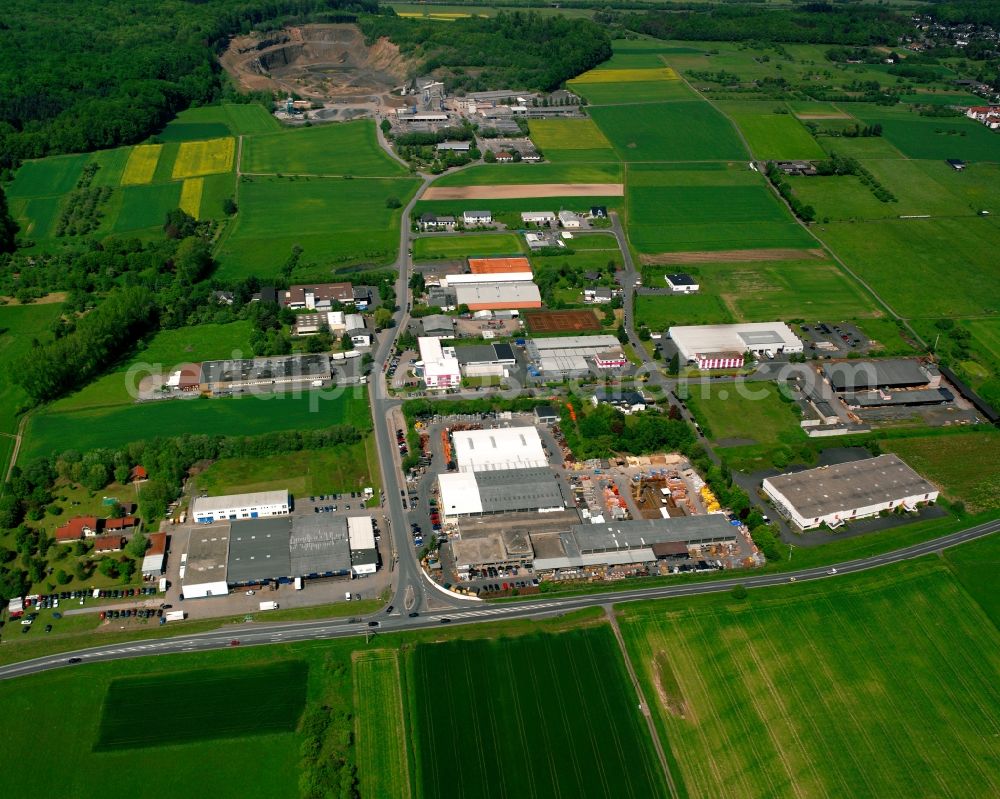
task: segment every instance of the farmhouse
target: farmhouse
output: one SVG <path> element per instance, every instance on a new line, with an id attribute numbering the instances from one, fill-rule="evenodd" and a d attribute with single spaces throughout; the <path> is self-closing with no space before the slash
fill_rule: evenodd
<path id="1" fill-rule="evenodd" d="M 554 212 L 546 211 L 535 211 L 533 212 L 521 212 L 521 218 L 523 223 L 528 224 L 543 225 L 552 224 L 557 221 L 557 217 Z"/>
<path id="2" fill-rule="evenodd" d="M 166 385 L 170 389 L 176 391 L 189 391 L 198 390 L 200 387 L 201 364 L 189 363 L 182 365 L 169 374 Z"/>
<path id="3" fill-rule="evenodd" d="M 305 309 L 316 310 L 330 310 L 333 304 L 352 304 L 354 300 L 352 285 L 347 282 L 306 285 L 295 285 L 279 293 L 279 301 L 282 306 L 295 310 Z"/>
<path id="4" fill-rule="evenodd" d="M 847 521 L 873 516 L 899 507 L 912 511 L 919 503 L 936 501 L 939 491 L 893 453 L 873 458 L 822 467 L 766 478 L 761 486 L 782 514 L 802 529 L 811 529 L 824 524 L 834 528 Z"/>
<path id="5" fill-rule="evenodd" d="M 521 275 L 525 274 L 529 275 L 529 280 L 532 273 L 532 266 L 526 257 L 513 257 L 469 258 L 468 263 L 471 274 L 479 275 L 495 275 L 508 274 Z"/>
<path id="6" fill-rule="evenodd" d="M 528 308 L 540 308 L 542 304 L 539 289 L 535 283 L 529 280 L 522 281 L 463 283 L 455 287 L 457 305 L 466 305 L 470 311 L 485 310 L 508 310 Z M 506 279 L 512 275 L 504 275 Z M 471 275 L 467 277 L 481 277 Z"/>
<path id="7" fill-rule="evenodd" d="M 992 130 L 1000 129 L 1000 106 L 994 105 L 992 106 L 978 106 L 970 107 L 966 112 L 966 116 L 985 125 Z"/>
<path id="8" fill-rule="evenodd" d="M 448 517 L 530 511 L 563 510 L 565 503 L 556 473 L 547 467 L 534 467 L 443 473 L 438 476 L 443 514 Z"/>
<path id="9" fill-rule="evenodd" d="M 97 536 L 94 541 L 94 554 L 100 554 L 121 551 L 126 543 L 126 539 L 120 534 L 110 534 Z"/>
<path id="10" fill-rule="evenodd" d="M 689 275 L 682 273 L 668 274 L 663 276 L 667 284 L 671 289 L 673 293 L 695 293 L 700 289 L 699 284 Z"/>
<path id="11" fill-rule="evenodd" d="M 571 525 L 569 532 L 531 535 L 536 554 L 533 564 L 536 573 L 552 574 L 562 569 L 578 569 L 588 567 L 655 563 L 659 559 L 671 556 L 677 552 L 677 545 L 700 547 L 734 542 L 737 536 L 736 528 L 721 513 L 695 516 L 670 517 L 661 519 L 626 520 L 609 523 Z"/>
<path id="12" fill-rule="evenodd" d="M 212 497 L 198 497 L 193 501 L 191 515 L 194 521 L 200 524 L 209 524 L 216 521 L 228 520 L 251 519 L 290 514 L 291 497 L 286 489 L 272 491 Z"/>
<path id="13" fill-rule="evenodd" d="M 88 517 L 75 517 L 69 520 L 63 525 L 57 528 L 55 535 L 57 542 L 64 542 L 80 540 L 86 537 L 93 537 L 97 535 L 99 531 L 99 521 L 96 517 L 90 516 Z"/>
<path id="14" fill-rule="evenodd" d="M 491 211 L 463 211 L 463 224 L 467 227 L 472 227 L 492 224 L 493 219 Z"/>
<path id="15" fill-rule="evenodd" d="M 421 360 L 415 364 L 417 374 L 422 377 L 427 388 L 449 388 L 459 385 L 461 381 L 461 375 L 459 363 L 453 347 L 443 348 L 440 339 L 436 337 L 419 337 L 418 344 Z"/>
<path id="16" fill-rule="evenodd" d="M 591 286 L 584 288 L 583 294 L 585 303 L 600 304 L 611 302 L 614 297 L 615 293 L 612 288 L 603 286 Z"/>
<path id="17" fill-rule="evenodd" d="M 813 176 L 817 174 L 816 167 L 810 162 L 797 160 L 795 161 L 781 161 L 775 162 L 775 166 L 782 172 L 787 175 L 794 175 Z"/>
<path id="18" fill-rule="evenodd" d="M 848 361 L 824 364 L 823 375 L 836 392 L 849 392 L 873 389 L 910 389 L 920 387 L 937 388 L 940 384 L 940 373 L 932 364 L 924 365 L 914 359 L 887 359 L 867 361 Z"/>
<path id="19" fill-rule="evenodd" d="M 201 366 L 200 389 L 205 392 L 219 393 L 256 387 L 281 386 L 329 379 L 332 375 L 329 355 L 314 354 L 240 360 L 204 362 Z"/>
<path id="20" fill-rule="evenodd" d="M 682 363 L 695 363 L 701 369 L 724 368 L 735 368 L 743 365 L 743 353 L 749 352 L 757 356 L 772 357 L 780 353 L 790 354 L 803 352 L 803 344 L 787 325 L 781 322 L 766 323 L 746 323 L 722 325 L 673 326 L 668 331 L 668 336 L 673 340 Z"/>
<path id="21" fill-rule="evenodd" d="M 455 461 L 460 472 L 471 472 L 546 467 L 548 462 L 537 428 L 528 426 L 457 431 L 452 434 Z"/>

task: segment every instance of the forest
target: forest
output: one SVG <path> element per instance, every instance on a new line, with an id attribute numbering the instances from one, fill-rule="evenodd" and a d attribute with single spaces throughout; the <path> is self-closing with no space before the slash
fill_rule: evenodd
<path id="1" fill-rule="evenodd" d="M 610 40 L 602 27 L 586 19 L 542 16 L 529 12 L 501 13 L 491 18 L 478 17 L 458 19 L 445 25 L 432 20 L 407 19 L 397 16 L 388 8 L 379 16 L 361 18 L 359 22 L 369 44 L 382 36 L 389 37 L 404 53 L 417 61 L 422 72 L 442 70 L 449 89 L 473 91 L 507 87 L 520 89 L 551 90 L 558 88 L 563 82 L 594 67 L 611 57 Z"/>
<path id="2" fill-rule="evenodd" d="M 59 153 L 88 151 L 139 142 L 157 131 L 178 111 L 218 99 L 225 91 L 225 79 L 214 57 L 231 35 L 247 32 L 262 23 L 278 25 L 303 19 L 343 19 L 345 12 L 376 12 L 377 0 L 121 0 L 6 0 L 0 7 L 0 51 L 6 56 L 0 63 L 0 170 L 15 168 L 21 160 Z"/>

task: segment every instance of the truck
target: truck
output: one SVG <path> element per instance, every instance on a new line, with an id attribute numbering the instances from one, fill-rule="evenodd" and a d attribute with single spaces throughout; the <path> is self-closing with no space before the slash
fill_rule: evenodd
<path id="1" fill-rule="evenodd" d="M 294 580 L 294 590 L 303 590 L 303 581 L 301 577 L 295 577 Z"/>
<path id="2" fill-rule="evenodd" d="M 165 613 L 164 617 L 168 622 L 184 620 L 187 616 L 187 612 L 180 610 L 175 610 L 173 611 L 169 611 Z"/>
<path id="3" fill-rule="evenodd" d="M 161 577 L 159 581 L 158 588 L 159 593 L 165 593 L 167 590 L 169 585 L 168 581 L 166 577 Z"/>
<path id="4" fill-rule="evenodd" d="M 274 601 L 263 601 L 259 603 L 259 610 L 262 611 L 275 610 L 279 608 L 279 604 Z"/>

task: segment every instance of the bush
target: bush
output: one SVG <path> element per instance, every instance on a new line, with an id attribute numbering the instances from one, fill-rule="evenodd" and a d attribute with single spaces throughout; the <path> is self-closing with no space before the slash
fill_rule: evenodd
<path id="1" fill-rule="evenodd" d="M 735 586 L 731 590 L 731 595 L 734 599 L 741 600 L 745 600 L 748 595 L 748 591 L 744 585 L 740 584 Z"/>

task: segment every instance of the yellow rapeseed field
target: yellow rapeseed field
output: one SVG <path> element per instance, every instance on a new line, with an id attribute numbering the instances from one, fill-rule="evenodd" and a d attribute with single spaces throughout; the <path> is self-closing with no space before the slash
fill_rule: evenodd
<path id="1" fill-rule="evenodd" d="M 666 80 L 670 81 L 679 80 L 678 74 L 670 67 L 648 69 L 618 69 L 592 70 L 573 79 L 573 83 L 621 83 Z"/>
<path id="2" fill-rule="evenodd" d="M 147 184 L 152 180 L 163 145 L 158 144 L 152 145 L 140 145 L 133 147 L 129 155 L 121 180 L 121 185 L 136 185 Z"/>
<path id="3" fill-rule="evenodd" d="M 204 179 L 200 177 L 186 179 L 183 183 L 180 200 L 179 207 L 195 219 L 199 218 L 199 215 Z"/>
<path id="4" fill-rule="evenodd" d="M 235 141 L 232 137 L 181 143 L 172 172 L 173 179 L 178 179 L 227 172 L 233 168 Z"/>

